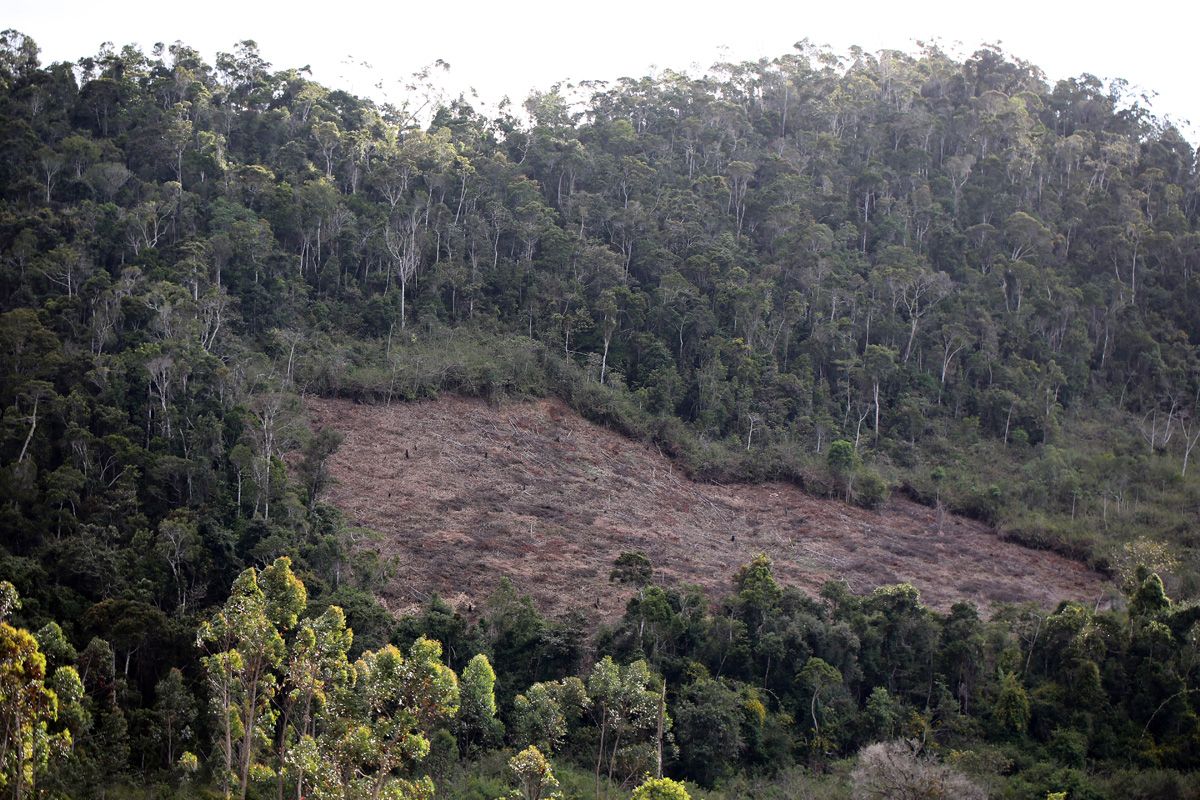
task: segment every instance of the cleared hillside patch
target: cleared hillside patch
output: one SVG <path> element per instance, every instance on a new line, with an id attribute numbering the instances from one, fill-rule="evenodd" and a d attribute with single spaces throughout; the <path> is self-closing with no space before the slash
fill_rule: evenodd
<path id="1" fill-rule="evenodd" d="M 435 591 L 468 613 L 507 575 L 547 613 L 577 608 L 610 620 L 621 613 L 629 591 L 608 583 L 612 562 L 622 551 L 641 550 L 652 559 L 660 582 L 700 584 L 714 599 L 727 591 L 736 568 L 761 552 L 773 558 L 779 579 L 812 592 L 830 578 L 845 579 L 856 592 L 903 580 L 917 586 L 927 604 L 943 610 L 963 598 L 986 610 L 995 603 L 1031 601 L 1049 607 L 1066 598 L 1094 602 L 1108 597 L 1112 585 L 1077 561 L 1001 540 L 987 525 L 948 515 L 939 534 L 934 510 L 895 496 L 878 513 L 811 496 L 785 483 L 719 485 L 693 482 L 656 450 L 581 419 L 557 400 L 513 402 L 495 409 L 482 400 L 448 397 L 434 401 L 374 406 L 344 400 L 310 399 L 307 405 L 315 427 L 332 427 L 346 436 L 330 463 L 336 483 L 326 497 L 354 522 L 384 534 L 379 540 L 360 543 L 398 561 L 398 572 L 381 599 L 395 611 L 409 610 Z"/>

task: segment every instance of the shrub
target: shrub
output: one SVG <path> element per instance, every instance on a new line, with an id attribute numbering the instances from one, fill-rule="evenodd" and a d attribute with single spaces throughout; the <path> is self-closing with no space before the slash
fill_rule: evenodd
<path id="1" fill-rule="evenodd" d="M 656 778 L 647 780 L 633 791 L 630 800 L 690 800 L 690 797 L 683 784 L 668 778 Z"/>
<path id="2" fill-rule="evenodd" d="M 921 798 L 925 800 L 985 800 L 986 792 L 963 775 L 941 764 L 918 749 L 914 743 L 902 740 L 871 744 L 859 752 L 858 763 L 851 775 L 855 800 L 894 800 L 898 798 Z"/>
<path id="3" fill-rule="evenodd" d="M 856 480 L 857 488 L 854 495 L 854 502 L 864 508 L 873 510 L 881 508 L 887 501 L 890 495 L 890 487 L 886 480 L 875 471 L 871 469 L 861 469 Z"/>

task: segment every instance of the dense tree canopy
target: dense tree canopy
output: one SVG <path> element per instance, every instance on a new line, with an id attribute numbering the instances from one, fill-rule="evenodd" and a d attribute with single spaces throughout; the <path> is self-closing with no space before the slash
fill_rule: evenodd
<path id="1" fill-rule="evenodd" d="M 186 44 L 103 49 L 75 63 L 40 64 L 35 42 L 10 30 L 0 36 L 0 581 L 1 678 L 26 689 L 2 694 L 4 792 L 80 796 L 112 784 L 157 780 L 213 787 L 227 795 L 425 796 L 440 765 L 517 746 L 521 792 L 557 757 L 562 786 L 619 792 L 658 772 L 730 786 L 796 762 L 818 770 L 872 742 L 860 788 L 900 770 L 919 780 L 1005 782 L 1007 796 L 1043 798 L 1048 791 L 1160 797 L 1177 773 L 1118 774 L 1125 767 L 1185 771 L 1195 766 L 1194 607 L 1198 580 L 1195 533 L 1200 484 L 1189 464 L 1200 436 L 1200 171 L 1194 146 L 1124 91 L 1088 75 L 1049 83 L 1039 69 L 988 46 L 961 61 L 939 50 L 832 53 L 804 43 L 775 59 L 543 90 L 488 117 L 461 98 L 431 107 L 377 104 L 266 63 L 250 40 L 208 62 Z M 390 404 L 442 391 L 502 396 L 556 393 L 591 418 L 655 443 L 698 478 L 796 480 L 808 489 L 877 508 L 893 490 L 997 524 L 1008 537 L 1083 559 L 1120 579 L 1129 608 L 1006 608 L 986 620 L 968 604 L 937 616 L 905 585 L 858 597 L 831 583 L 817 600 L 776 584 L 766 558 L 742 567 L 719 609 L 686 587 L 659 585 L 644 554 L 618 559 L 612 579 L 638 587 L 624 620 L 589 641 L 580 618 L 547 620 L 509 583 L 470 621 L 439 600 L 399 624 L 371 595 L 393 567 L 351 545 L 366 535 L 322 502 L 337 435 L 307 429 L 300 397 L 319 392 Z"/>

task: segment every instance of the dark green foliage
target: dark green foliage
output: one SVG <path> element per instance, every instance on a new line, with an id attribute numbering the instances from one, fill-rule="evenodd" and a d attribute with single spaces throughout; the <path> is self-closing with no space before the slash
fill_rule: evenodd
<path id="1" fill-rule="evenodd" d="M 642 587 L 651 581 L 653 573 L 653 565 L 647 556 L 639 551 L 622 553 L 616 559 L 609 577 L 611 581 L 619 583 L 627 583 Z"/>
<path id="2" fill-rule="evenodd" d="M 855 448 L 848 440 L 836 440 L 830 445 L 827 457 L 827 462 L 830 472 L 834 478 L 841 486 L 845 499 L 850 500 L 853 492 L 855 474 L 861 462 Z"/>
<path id="3" fill-rule="evenodd" d="M 351 543 L 372 537 L 321 503 L 338 435 L 308 429 L 299 398 L 312 392 L 385 405 L 453 392 L 489 398 L 556 395 L 582 415 L 658 448 L 700 480 L 790 480 L 877 509 L 890 490 L 997 524 L 1010 539 L 1085 560 L 1129 582 L 1128 614 L 1068 603 L 1053 613 L 1003 608 L 988 620 L 965 604 L 935 615 L 903 584 L 861 597 L 831 583 L 816 601 L 776 582 L 764 557 L 737 572 L 733 592 L 713 609 L 695 588 L 659 586 L 644 554 L 622 554 L 612 576 L 639 588 L 622 619 L 600 633 L 595 649 L 626 664 L 643 658 L 666 680 L 679 750 L 664 746 L 668 768 L 709 783 L 730 780 L 729 796 L 793 796 L 826 780 L 787 772 L 777 793 L 738 771 L 772 771 L 797 758 L 822 767 L 876 738 L 916 737 L 944 748 L 987 741 L 1011 755 L 1007 796 L 1194 796 L 1197 746 L 1194 603 L 1200 584 L 1194 514 L 1200 491 L 1192 459 L 1198 428 L 1200 199 L 1196 150 L 1176 129 L 1089 75 L 1048 85 L 1040 70 L 988 47 L 959 62 L 937 48 L 839 58 L 806 45 L 778 59 L 718 66 L 701 78 L 674 73 L 533 95 L 526 120 L 484 117 L 461 99 L 430 111 L 429 125 L 267 64 L 250 41 L 208 63 L 181 43 L 146 54 L 131 46 L 43 68 L 30 38 L 9 30 L 0 39 L 0 572 L 24 597 L 16 621 L 36 632 L 52 669 L 75 666 L 87 695 L 62 712 L 76 746 L 44 790 L 79 797 L 120 781 L 178 780 L 178 750 L 206 737 L 194 634 L 244 568 L 290 557 L 317 607 L 342 606 L 358 652 L 432 636 L 456 670 L 481 651 L 495 664 L 501 715 L 529 685 L 578 673 L 589 657 L 586 617 L 548 620 L 506 582 L 474 619 L 431 597 L 419 614 L 397 622 L 373 594 L 398 567 Z M 503 791 L 457 772 L 454 735 L 438 732 L 430 768 L 471 797 Z M 578 716 L 565 736 L 568 758 L 596 751 Z M 1155 770 L 1095 777 L 1092 767 L 1132 763 Z M 559 770 L 565 785 L 591 786 L 588 768 Z M 469 751 L 499 735 L 491 726 L 464 736 Z"/>
<path id="4" fill-rule="evenodd" d="M 865 508 L 874 510 L 880 508 L 887 502 L 890 492 L 887 482 L 876 472 L 872 470 L 861 470 L 855 479 L 855 490 L 854 501 Z"/>
<path id="5" fill-rule="evenodd" d="M 748 722 L 743 700 L 736 691 L 720 681 L 704 679 L 683 688 L 673 707 L 674 732 L 681 751 L 679 768 L 686 774 L 707 786 L 730 776 L 736 771 L 746 745 L 742 730 Z"/>

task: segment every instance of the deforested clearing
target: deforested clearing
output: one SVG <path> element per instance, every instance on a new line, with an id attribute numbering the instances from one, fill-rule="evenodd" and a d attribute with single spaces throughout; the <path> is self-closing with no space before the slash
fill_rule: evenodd
<path id="1" fill-rule="evenodd" d="M 726 592 L 735 569 L 761 552 L 773 559 L 780 580 L 814 592 L 828 579 L 844 579 L 858 593 L 889 583 L 912 582 L 928 605 L 943 611 L 959 600 L 970 600 L 985 610 L 997 603 L 1030 601 L 1049 608 L 1064 599 L 1106 599 L 1111 587 L 1100 575 L 1071 559 L 1004 541 L 985 523 L 947 515 L 939 533 L 934 510 L 894 495 L 878 513 L 812 496 L 787 483 L 717 485 L 692 481 L 659 452 L 580 418 L 558 400 L 514 401 L 496 408 L 476 399 L 446 397 L 433 401 L 372 406 L 343 400 L 309 399 L 313 428 L 332 427 L 346 436 L 330 463 L 335 483 L 327 498 L 356 524 L 379 533 L 358 543 L 396 560 L 397 568 L 381 599 L 394 611 L 411 610 L 435 591 L 467 614 L 507 575 L 547 613 L 581 609 L 598 621 L 619 615 L 631 591 L 608 582 L 613 560 L 624 551 L 642 551 L 651 559 L 661 582 L 700 584 L 712 598 Z"/>

